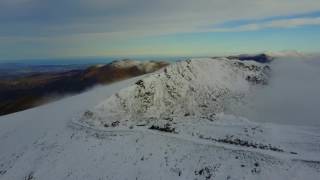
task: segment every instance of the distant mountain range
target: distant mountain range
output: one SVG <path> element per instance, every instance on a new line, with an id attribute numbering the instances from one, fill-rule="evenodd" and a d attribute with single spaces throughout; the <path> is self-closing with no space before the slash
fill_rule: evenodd
<path id="1" fill-rule="evenodd" d="M 125 60 L 115 61 L 108 64 L 101 64 L 88 67 L 87 68 L 83 65 L 70 65 L 40 66 L 24 68 L 19 69 L 19 65 L 9 65 L 0 67 L 0 75 L 2 73 L 0 80 L 0 115 L 3 115 L 27 109 L 53 100 L 69 94 L 79 93 L 89 88 L 99 84 L 106 84 L 133 77 L 156 71 L 161 68 L 168 65 L 168 62 L 145 61 L 136 61 L 127 59 Z"/>
<path id="2" fill-rule="evenodd" d="M 60 65 L 51 65 L 35 64 L 37 65 L 32 64 L 12 63 L 1 63 L 0 66 L 0 79 L 14 79 L 20 77 L 31 75 L 37 73 L 61 72 L 66 71 L 77 69 L 84 69 L 92 65 L 87 64 L 80 64 Z"/>

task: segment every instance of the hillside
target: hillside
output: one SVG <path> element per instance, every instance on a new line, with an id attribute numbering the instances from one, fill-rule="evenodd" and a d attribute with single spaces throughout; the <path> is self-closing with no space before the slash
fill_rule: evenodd
<path id="1" fill-rule="evenodd" d="M 85 69 L 70 70 L 59 72 L 53 72 L 35 73 L 31 75 L 19 77 L 14 79 L 8 79 L 0 80 L 0 115 L 7 114 L 23 110 L 43 104 L 60 98 L 67 95 L 79 93 L 96 85 L 106 84 L 148 73 L 153 72 L 169 64 L 165 62 L 157 62 L 149 61 L 143 62 L 131 60 L 122 60 L 120 61 L 115 61 L 109 64 L 92 66 Z"/>

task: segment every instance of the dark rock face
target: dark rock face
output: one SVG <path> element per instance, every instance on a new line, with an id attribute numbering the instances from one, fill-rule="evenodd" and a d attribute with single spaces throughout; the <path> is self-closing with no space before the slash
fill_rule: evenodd
<path id="1" fill-rule="evenodd" d="M 169 133 L 175 133 L 175 128 L 171 127 L 171 124 L 168 123 L 166 124 L 162 127 L 154 125 L 153 125 L 148 129 L 155 130 L 156 130 Z"/>
<path id="2" fill-rule="evenodd" d="M 247 55 L 243 54 L 245 55 L 231 56 L 226 57 L 229 59 L 237 59 L 243 61 L 255 61 L 261 63 L 267 63 L 271 62 L 274 58 L 266 54 L 249 55 Z"/>
<path id="3" fill-rule="evenodd" d="M 0 80 L 0 115 L 3 115 L 23 110 L 40 105 L 52 100 L 63 96 L 67 94 L 73 94 L 82 92 L 89 88 L 99 84 L 106 84 L 130 78 L 155 71 L 169 64 L 165 62 L 136 62 L 128 60 L 123 61 L 119 61 L 100 66 L 93 66 L 86 69 L 73 70 L 62 72 L 53 72 L 40 73 L 8 80 Z M 123 63 L 120 65 L 114 65 L 118 63 Z"/>

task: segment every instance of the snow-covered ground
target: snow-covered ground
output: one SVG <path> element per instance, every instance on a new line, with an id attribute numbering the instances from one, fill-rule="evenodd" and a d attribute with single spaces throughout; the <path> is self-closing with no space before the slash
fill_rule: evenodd
<path id="1" fill-rule="evenodd" d="M 197 59 L 179 62 L 155 73 L 106 86 L 98 87 L 87 92 L 36 108 L 6 116 L 0 117 L 0 179 L 8 180 L 57 179 L 147 179 L 224 179 L 228 180 L 249 179 L 300 179 L 307 180 L 320 179 L 320 127 L 314 126 L 286 124 L 279 125 L 274 122 L 263 123 L 239 116 L 235 108 L 243 105 L 252 93 L 268 88 L 269 78 L 273 78 L 268 65 L 248 61 L 243 62 L 221 59 Z"/>

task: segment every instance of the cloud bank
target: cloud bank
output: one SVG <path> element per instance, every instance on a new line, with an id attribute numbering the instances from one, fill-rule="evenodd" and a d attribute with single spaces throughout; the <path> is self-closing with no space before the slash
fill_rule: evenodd
<path id="1" fill-rule="evenodd" d="M 241 114 L 251 120 L 255 121 L 288 124 L 311 125 L 320 125 L 320 113 L 319 109 L 320 105 L 320 100 L 319 96 L 320 88 L 320 57 L 296 58 L 283 58 L 275 60 L 271 65 L 272 67 L 272 73 L 271 80 L 269 85 L 257 91 L 257 93 L 253 95 L 249 101 L 249 105 L 242 110 Z"/>

